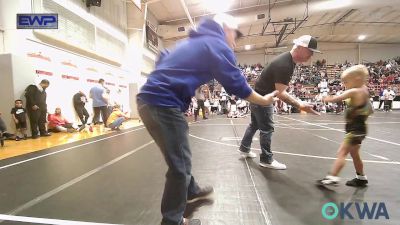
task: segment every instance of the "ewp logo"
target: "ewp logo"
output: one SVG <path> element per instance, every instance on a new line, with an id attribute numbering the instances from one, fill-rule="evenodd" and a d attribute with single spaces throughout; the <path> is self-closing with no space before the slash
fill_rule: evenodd
<path id="1" fill-rule="evenodd" d="M 58 14 L 17 14 L 17 29 L 58 29 Z"/>
<path id="2" fill-rule="evenodd" d="M 382 217 L 385 219 L 389 219 L 389 215 L 386 208 L 385 204 L 382 202 L 378 203 L 374 202 L 371 207 L 365 202 L 362 203 L 356 202 L 354 204 L 359 219 L 363 220 L 366 219 L 374 219 L 376 220 Z M 345 203 L 340 203 L 338 208 L 338 205 L 332 202 L 327 202 L 329 203 L 324 204 L 321 211 L 323 217 L 328 220 L 334 220 L 339 214 L 341 219 L 354 219 L 354 217 L 349 210 L 353 206 L 353 202 Z"/>

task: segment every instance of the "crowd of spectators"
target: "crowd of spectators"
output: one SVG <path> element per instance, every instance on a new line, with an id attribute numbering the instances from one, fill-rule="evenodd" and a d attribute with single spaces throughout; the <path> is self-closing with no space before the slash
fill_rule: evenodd
<path id="1" fill-rule="evenodd" d="M 355 64 L 347 62 L 341 64 L 327 65 L 326 60 L 317 61 L 313 66 L 305 65 L 296 65 L 295 71 L 292 77 L 289 88 L 289 93 L 301 100 L 315 103 L 315 108 L 319 111 L 340 113 L 344 108 L 345 104 L 323 104 L 322 97 L 326 95 L 337 95 L 344 91 L 340 81 L 340 76 L 343 70 Z M 400 79 L 400 57 L 385 61 L 379 61 L 375 63 L 364 63 L 370 71 L 370 77 L 368 83 L 371 95 L 371 100 L 380 101 L 381 105 L 387 101 L 393 101 L 396 96 L 399 95 Z M 204 103 L 207 111 L 230 115 L 230 109 L 232 106 L 237 109 L 236 104 L 231 104 L 238 101 L 235 97 L 230 95 L 224 91 L 217 81 L 213 80 L 207 85 L 206 98 Z M 260 75 L 264 67 L 260 64 L 250 65 L 243 64 L 238 65 L 250 85 L 254 88 L 254 84 Z M 282 101 L 276 104 L 276 113 L 282 113 L 289 112 L 295 110 Z M 197 110 L 192 107 L 186 114 L 190 114 Z M 241 109 L 246 106 L 240 99 Z M 248 112 L 247 109 L 240 112 Z M 243 113 L 239 113 L 238 115 L 243 115 Z M 389 95 L 383 93 L 391 93 Z"/>

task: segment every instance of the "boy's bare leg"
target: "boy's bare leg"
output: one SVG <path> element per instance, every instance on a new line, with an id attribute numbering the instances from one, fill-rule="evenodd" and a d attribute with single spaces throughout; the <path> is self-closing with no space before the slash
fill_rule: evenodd
<path id="1" fill-rule="evenodd" d="M 363 163 L 360 156 L 359 152 L 361 145 L 354 145 L 352 150 L 350 152 L 356 172 L 359 175 L 364 175 L 363 164 Z"/>
<path id="2" fill-rule="evenodd" d="M 347 156 L 351 151 L 352 150 L 352 146 L 345 143 L 342 143 L 337 153 L 337 158 L 335 161 L 329 174 L 333 176 L 338 176 L 339 172 L 341 171 L 345 164 L 346 163 L 345 160 Z"/>

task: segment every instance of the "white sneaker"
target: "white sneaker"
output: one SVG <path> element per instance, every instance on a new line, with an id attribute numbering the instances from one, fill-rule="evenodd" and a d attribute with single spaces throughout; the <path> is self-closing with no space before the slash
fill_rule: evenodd
<path id="1" fill-rule="evenodd" d="M 322 185 L 331 185 L 335 186 L 339 185 L 340 179 L 340 177 L 328 175 L 326 177 L 322 179 L 317 181 L 317 184 Z"/>
<path id="2" fill-rule="evenodd" d="M 251 151 L 247 152 L 244 152 L 239 149 L 238 150 L 238 151 L 242 157 L 247 158 L 256 158 L 257 156 L 257 154 Z"/>
<path id="3" fill-rule="evenodd" d="M 262 162 L 261 162 L 258 164 L 262 167 L 271 168 L 269 169 L 283 170 L 287 169 L 286 165 L 278 162 L 277 160 L 272 160 L 274 161 L 270 164 Z"/>

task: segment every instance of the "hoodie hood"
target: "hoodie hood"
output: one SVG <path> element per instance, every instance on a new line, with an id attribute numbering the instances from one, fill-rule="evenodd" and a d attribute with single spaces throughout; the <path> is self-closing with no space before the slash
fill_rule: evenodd
<path id="1" fill-rule="evenodd" d="M 224 31 L 220 25 L 213 20 L 211 19 L 203 19 L 199 24 L 197 28 L 197 30 L 191 30 L 189 34 L 189 37 L 192 38 L 201 36 L 205 35 L 209 35 L 217 37 L 219 37 L 225 40 L 225 35 Z"/>

